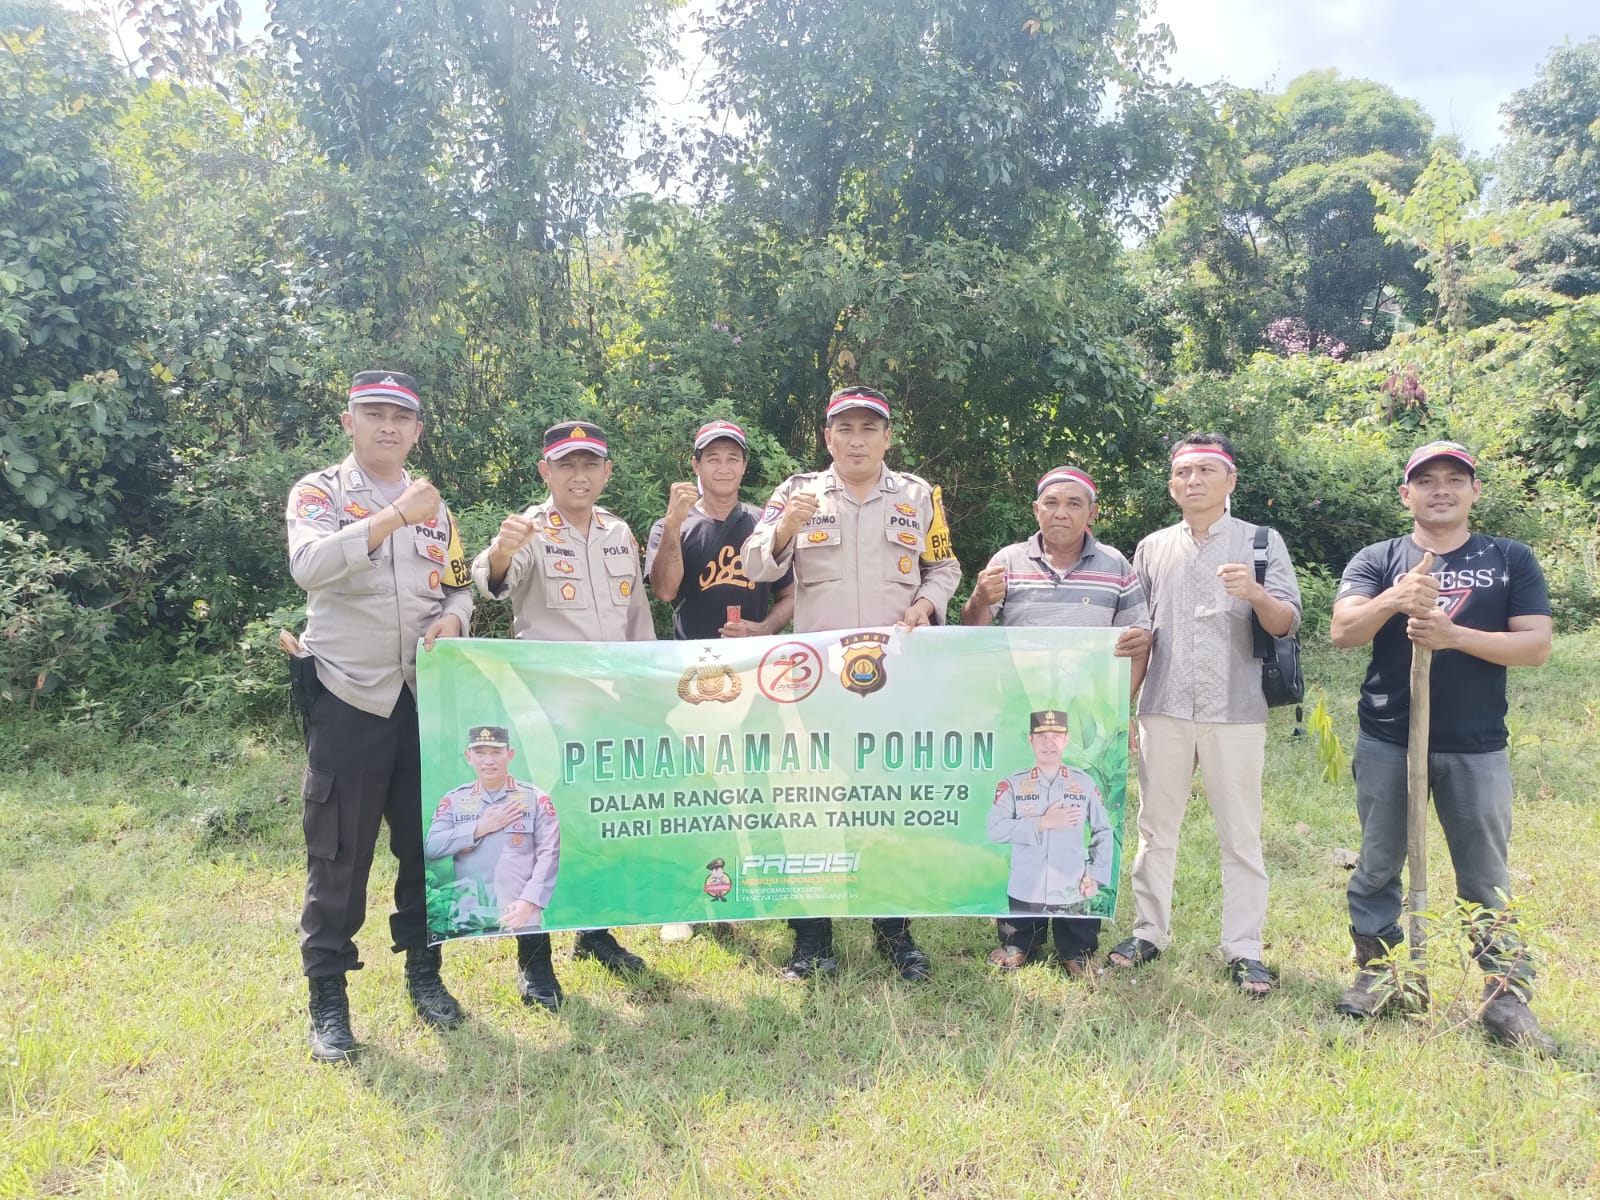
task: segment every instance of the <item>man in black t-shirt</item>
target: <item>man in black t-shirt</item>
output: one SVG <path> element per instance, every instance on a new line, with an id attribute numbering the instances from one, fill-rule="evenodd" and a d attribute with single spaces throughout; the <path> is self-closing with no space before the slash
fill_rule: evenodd
<path id="1" fill-rule="evenodd" d="M 739 500 L 739 491 L 749 459 L 745 431 L 730 421 L 708 421 L 697 431 L 692 447 L 695 482 L 672 483 L 666 516 L 653 525 L 647 542 L 645 573 L 657 598 L 672 603 L 675 639 L 688 640 L 756 636 L 778 633 L 790 622 L 794 601 L 792 571 L 775 582 L 753 582 L 745 572 L 740 551 L 762 511 Z M 683 941 L 692 936 L 692 926 L 674 922 L 661 927 L 663 941 Z"/>
<path id="2" fill-rule="evenodd" d="M 1511 888 L 1507 859 L 1512 799 L 1506 728 L 1506 667 L 1542 665 L 1551 653 L 1552 619 L 1545 578 L 1527 545 L 1470 531 L 1470 510 L 1482 491 L 1473 456 L 1456 442 L 1433 442 L 1414 451 L 1405 469 L 1399 497 L 1414 518 L 1411 535 L 1363 547 L 1346 567 L 1334 606 L 1330 636 L 1342 648 L 1373 644 L 1359 705 L 1360 733 L 1353 763 L 1362 833 L 1360 861 L 1346 889 L 1359 970 L 1337 1007 L 1356 1018 L 1376 1015 L 1393 997 L 1375 963 L 1400 943 L 1401 873 L 1407 854 L 1407 750 L 1410 710 L 1409 672 L 1413 644 L 1433 649 L 1428 772 L 1435 808 L 1449 846 L 1461 902 L 1500 911 Z M 1487 974 L 1481 1022 L 1496 1041 L 1555 1052 L 1527 1005 L 1534 971 L 1510 923 L 1498 921 L 1474 937 L 1477 961 Z"/>
<path id="3" fill-rule="evenodd" d="M 788 624 L 793 610 L 793 573 L 771 583 L 750 581 L 744 570 L 740 550 L 762 514 L 760 509 L 739 500 L 739 491 L 748 462 L 745 431 L 730 421 L 711 421 L 697 431 L 692 448 L 696 481 L 671 484 L 667 515 L 653 525 L 648 538 L 645 571 L 656 597 L 673 605 L 675 637 L 680 640 L 757 636 L 779 632 Z"/>

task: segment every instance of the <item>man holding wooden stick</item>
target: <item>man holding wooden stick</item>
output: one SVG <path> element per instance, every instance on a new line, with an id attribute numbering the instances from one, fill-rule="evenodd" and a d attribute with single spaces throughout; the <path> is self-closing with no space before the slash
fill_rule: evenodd
<path id="1" fill-rule="evenodd" d="M 1476 958 L 1486 976 L 1481 1022 L 1492 1039 L 1554 1053 L 1555 1046 L 1528 1007 L 1534 971 L 1510 918 L 1501 916 L 1509 895 L 1508 845 L 1511 828 L 1512 790 L 1506 732 L 1506 667 L 1543 665 L 1551 651 L 1552 619 L 1545 579 L 1530 549 L 1524 544 L 1471 531 L 1470 512 L 1481 493 L 1474 456 L 1457 442 L 1433 442 L 1416 449 L 1407 463 L 1398 495 L 1413 517 L 1412 534 L 1367 546 L 1357 553 L 1344 572 L 1332 615 L 1331 638 L 1338 647 L 1374 646 L 1359 705 L 1360 733 L 1353 763 L 1362 836 L 1360 858 L 1347 892 L 1358 973 L 1336 1007 L 1355 1018 L 1375 1016 L 1396 998 L 1378 963 L 1400 944 L 1401 872 L 1407 856 L 1407 746 L 1410 730 L 1412 649 L 1433 652 L 1427 778 L 1456 873 L 1458 898 L 1492 915 L 1473 930 Z"/>

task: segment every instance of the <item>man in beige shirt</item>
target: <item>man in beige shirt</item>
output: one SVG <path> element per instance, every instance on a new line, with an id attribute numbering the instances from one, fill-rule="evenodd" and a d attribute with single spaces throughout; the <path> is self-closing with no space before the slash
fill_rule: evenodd
<path id="1" fill-rule="evenodd" d="M 913 474 L 891 471 L 883 464 L 891 441 L 891 411 L 888 399 L 874 388 L 854 387 L 837 390 L 828 402 L 824 435 L 832 462 L 826 470 L 793 475 L 777 488 L 743 550 L 744 567 L 751 580 L 776 580 L 792 567 L 795 579 L 795 633 L 901 624 L 912 627 L 942 622 L 960 578 L 960 566 L 953 554 L 939 490 Z M 836 970 L 830 918 L 791 919 L 796 941 L 785 975 L 794 980 Z M 912 939 L 907 918 L 874 919 L 875 944 L 907 981 L 927 980 L 931 973 L 928 958 Z"/>
<path id="2" fill-rule="evenodd" d="M 362 371 L 354 379 L 342 425 L 351 440 L 351 453 L 343 462 L 304 476 L 288 494 L 286 521 L 290 573 L 307 595 L 307 622 L 292 669 L 297 702 L 304 713 L 308 761 L 303 784 L 307 879 L 301 926 L 302 960 L 310 991 L 311 1053 L 318 1062 L 344 1063 L 357 1049 L 350 1022 L 345 974 L 362 966 L 353 940 L 365 920 L 366 888 L 381 821 L 386 821 L 399 868 L 390 923 L 394 951 L 405 951 L 407 993 L 420 1018 L 436 1028 L 460 1025 L 464 1015 L 439 978 L 440 950 L 428 946 L 415 659 L 418 639 L 430 648 L 436 638 L 463 636 L 469 629 L 473 601 L 455 522 L 431 482 L 409 476 L 403 466 L 422 434 L 421 404 L 414 379 L 398 372 Z"/>
<path id="3" fill-rule="evenodd" d="M 1228 503 L 1238 481 L 1231 443 L 1220 434 L 1193 434 L 1174 445 L 1168 490 L 1183 515 L 1179 523 L 1146 537 L 1136 548 L 1133 565 L 1147 596 L 1153 636 L 1149 666 L 1139 701 L 1139 845 L 1132 872 L 1136 911 L 1133 935 L 1110 952 L 1113 966 L 1136 966 L 1156 958 L 1170 942 L 1171 909 L 1179 831 L 1197 764 L 1216 823 L 1222 858 L 1222 948 L 1232 979 L 1247 996 L 1264 996 L 1274 981 L 1261 959 L 1268 886 L 1260 835 L 1267 704 L 1262 690 L 1260 664 L 1253 656 L 1252 615 L 1273 636 L 1287 636 L 1300 625 L 1300 594 L 1286 548 L 1275 530 L 1269 533 L 1265 584 L 1256 582 L 1253 561 L 1255 526 L 1229 516 Z"/>
<path id="4" fill-rule="evenodd" d="M 472 561 L 472 580 L 487 597 L 511 600 L 514 637 L 535 641 L 655 641 L 654 627 L 644 591 L 638 545 L 626 523 L 596 503 L 614 469 L 603 430 L 590 422 L 568 421 L 547 429 L 539 472 L 551 491 L 547 500 L 505 518 L 493 542 Z M 556 1011 L 564 998 L 553 968 L 549 934 L 533 932 L 517 936 L 519 990 L 525 1004 Z M 580 932 L 574 955 L 594 959 L 613 973 L 642 971 L 645 961 L 622 947 L 607 928 Z"/>

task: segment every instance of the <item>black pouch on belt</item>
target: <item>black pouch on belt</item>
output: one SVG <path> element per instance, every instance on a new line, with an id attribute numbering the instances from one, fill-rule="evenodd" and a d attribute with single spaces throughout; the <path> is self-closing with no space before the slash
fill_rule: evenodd
<path id="1" fill-rule="evenodd" d="M 289 664 L 291 699 L 304 718 L 308 718 L 315 702 L 325 689 L 321 683 L 314 655 L 290 655 Z"/>

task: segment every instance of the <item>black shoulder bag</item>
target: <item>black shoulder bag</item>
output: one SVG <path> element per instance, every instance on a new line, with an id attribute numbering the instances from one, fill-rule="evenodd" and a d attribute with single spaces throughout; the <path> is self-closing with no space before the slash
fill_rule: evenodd
<path id="1" fill-rule="evenodd" d="M 1300 643 L 1297 635 L 1276 637 L 1267 633 L 1252 611 L 1253 655 L 1262 662 L 1262 688 L 1269 708 L 1299 704 L 1304 696 L 1304 685 L 1300 657 Z M 1270 527 L 1258 525 L 1254 539 L 1254 570 L 1257 583 L 1264 585 L 1267 570 Z"/>

